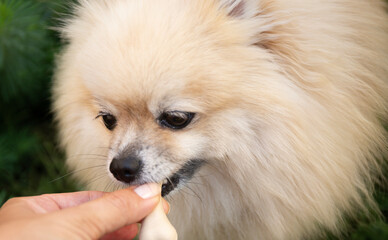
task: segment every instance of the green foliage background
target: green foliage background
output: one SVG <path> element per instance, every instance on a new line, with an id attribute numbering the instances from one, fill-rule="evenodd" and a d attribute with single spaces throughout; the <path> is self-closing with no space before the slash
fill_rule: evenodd
<path id="1" fill-rule="evenodd" d="M 76 189 L 70 178 L 66 178 L 56 181 L 51 181 L 67 173 L 63 165 L 63 156 L 58 150 L 55 141 L 55 132 L 50 111 L 50 87 L 52 75 L 54 54 L 58 52 L 60 43 L 57 34 L 48 28 L 59 24 L 54 20 L 63 9 L 63 4 L 70 1 L 7 0 L 0 0 L 0 117 L 0 204 L 10 197 L 17 196 L 32 195 L 53 192 L 71 191 Z"/>
<path id="2" fill-rule="evenodd" d="M 49 29 L 53 26 L 58 26 L 59 22 L 55 20 L 66 12 L 66 6 L 72 1 L 60 0 L 0 0 L 0 207 L 9 197 L 35 195 L 45 193 L 73 191 L 77 189 L 70 176 L 54 180 L 66 174 L 66 170 L 63 164 L 63 155 L 57 147 L 50 108 L 50 87 L 54 65 L 53 61 L 55 54 L 60 50 L 60 43 L 57 33 Z M 377 240 L 388 239 L 388 224 L 384 219 L 371 222 L 354 223 L 351 232 L 343 238 L 357 240 Z M 375 195 L 385 218 L 388 217 L 388 196 L 386 191 L 381 190 Z"/>

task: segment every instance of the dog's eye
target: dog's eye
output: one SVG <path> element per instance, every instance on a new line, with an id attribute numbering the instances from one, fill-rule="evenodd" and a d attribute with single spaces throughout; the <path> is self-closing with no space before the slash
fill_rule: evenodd
<path id="1" fill-rule="evenodd" d="M 100 117 L 101 116 L 103 120 L 104 124 L 105 125 L 107 129 L 112 130 L 114 129 L 117 123 L 117 122 L 116 118 L 112 115 L 108 113 L 106 113 L 100 112 L 98 116 L 96 117 Z"/>
<path id="2" fill-rule="evenodd" d="M 192 120 L 195 114 L 194 113 L 186 112 L 172 111 L 168 111 L 170 112 L 166 112 L 162 113 L 158 120 L 161 126 L 166 127 L 173 129 L 182 129 L 186 127 Z"/>

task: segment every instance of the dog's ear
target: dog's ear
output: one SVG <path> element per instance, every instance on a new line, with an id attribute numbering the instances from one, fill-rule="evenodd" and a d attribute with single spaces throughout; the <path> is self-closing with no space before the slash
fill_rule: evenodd
<path id="1" fill-rule="evenodd" d="M 237 18 L 248 18 L 253 17 L 257 14 L 258 10 L 258 5 L 259 5 L 257 0 L 220 0 L 221 8 L 225 10 L 229 16 Z"/>
<path id="2" fill-rule="evenodd" d="M 219 4 L 220 10 L 227 14 L 227 16 L 233 19 L 241 20 L 242 26 L 248 34 L 248 43 L 254 45 L 267 49 L 275 47 L 274 39 L 277 39 L 278 35 L 276 28 L 282 25 L 282 21 L 276 22 L 269 12 L 272 7 L 272 3 L 265 2 L 265 3 L 261 0 L 218 0 L 220 5 Z"/>

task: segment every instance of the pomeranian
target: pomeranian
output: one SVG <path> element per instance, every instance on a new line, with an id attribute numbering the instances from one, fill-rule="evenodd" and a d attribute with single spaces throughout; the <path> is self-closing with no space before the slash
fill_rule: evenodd
<path id="1" fill-rule="evenodd" d="M 60 140 L 67 154 L 67 163 L 77 177 L 88 189 L 109 191 L 150 182 L 163 183 L 162 194 L 173 206 L 169 216 L 181 239 L 291 239 L 322 238 L 327 231 L 340 235 L 346 225 L 346 220 L 377 208 L 372 196 L 374 183 L 380 178 L 387 147 L 387 137 L 382 122 L 387 119 L 388 99 L 388 19 L 383 1 L 375 0 L 155 0 L 81 0 L 60 31 L 67 44 L 59 58 L 53 91 L 54 109 L 59 126 Z"/>

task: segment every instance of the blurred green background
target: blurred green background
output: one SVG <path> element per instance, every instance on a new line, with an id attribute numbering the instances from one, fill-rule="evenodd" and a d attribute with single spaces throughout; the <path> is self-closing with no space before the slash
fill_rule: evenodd
<path id="1" fill-rule="evenodd" d="M 45 193 L 76 191 L 77 187 L 71 177 L 65 175 L 67 171 L 63 163 L 64 155 L 57 147 L 55 131 L 50 110 L 50 88 L 54 66 L 53 60 L 61 45 L 58 34 L 49 28 L 60 25 L 59 19 L 65 15 L 71 1 L 59 0 L 0 0 L 0 156 L 0 207 L 9 197 L 35 195 Z M 369 222 L 353 223 L 350 231 L 344 239 L 365 240 L 388 240 L 388 225 L 385 219 Z M 387 191 L 377 190 L 376 197 L 384 217 L 388 217 L 388 196 Z"/>

